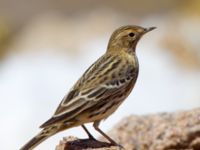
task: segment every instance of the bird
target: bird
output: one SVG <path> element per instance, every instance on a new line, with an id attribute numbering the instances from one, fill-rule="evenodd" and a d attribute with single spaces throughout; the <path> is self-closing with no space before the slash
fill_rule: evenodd
<path id="1" fill-rule="evenodd" d="M 132 25 L 126 25 L 116 29 L 112 34 L 109 40 L 106 52 L 96 61 L 88 68 L 64 97 L 57 108 L 53 116 L 48 120 L 40 126 L 41 132 L 31 139 L 28 143 L 23 146 L 20 150 L 32 150 L 42 142 L 48 138 L 60 132 L 74 127 L 81 126 L 88 135 L 89 139 L 96 140 L 86 127 L 85 124 L 88 123 L 93 123 L 94 129 L 98 132 L 104 137 L 113 145 L 119 146 L 119 144 L 101 130 L 99 126 L 101 121 L 107 119 L 110 115 L 114 113 L 131 92 L 135 84 L 138 77 L 139 70 L 139 66 L 138 59 L 136 53 L 136 45 L 143 35 L 157 27 L 153 27 L 145 28 L 140 26 Z"/>

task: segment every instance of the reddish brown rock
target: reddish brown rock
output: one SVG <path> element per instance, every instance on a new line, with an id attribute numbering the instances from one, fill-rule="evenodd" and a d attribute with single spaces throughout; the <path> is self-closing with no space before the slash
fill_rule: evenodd
<path id="1" fill-rule="evenodd" d="M 200 108 L 188 111 L 183 111 L 171 113 L 165 113 L 155 114 L 143 116 L 137 116 L 133 115 L 125 118 L 109 132 L 109 135 L 118 142 L 127 150 L 200 150 Z M 60 143 L 56 150 L 84 150 L 82 149 L 89 150 L 118 150 L 121 148 L 117 147 L 111 146 L 107 143 L 101 142 L 96 142 L 88 140 L 80 140 L 68 137 L 67 139 Z"/>

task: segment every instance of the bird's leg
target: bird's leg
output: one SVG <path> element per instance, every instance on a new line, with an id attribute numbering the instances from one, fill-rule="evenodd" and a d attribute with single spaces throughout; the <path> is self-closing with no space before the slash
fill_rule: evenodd
<path id="1" fill-rule="evenodd" d="M 87 134 L 89 138 L 89 139 L 96 140 L 88 130 L 85 126 L 84 124 L 82 125 L 81 125 L 83 129 L 84 129 Z"/>
<path id="2" fill-rule="evenodd" d="M 113 145 L 123 147 L 118 144 L 112 139 L 102 131 L 99 127 L 100 121 L 95 121 L 93 125 L 93 126 L 95 129 L 97 131 L 103 136 Z"/>

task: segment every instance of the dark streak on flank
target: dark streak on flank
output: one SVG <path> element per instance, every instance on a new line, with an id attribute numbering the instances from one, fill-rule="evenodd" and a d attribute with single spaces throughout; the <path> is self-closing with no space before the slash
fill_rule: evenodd
<path id="1" fill-rule="evenodd" d="M 89 114 L 89 118 L 94 118 L 92 117 L 97 116 L 102 113 L 98 112 L 90 115 Z"/>
<path id="2" fill-rule="evenodd" d="M 112 82 L 106 83 L 107 86 L 111 85 L 115 85 L 115 81 L 110 81 Z"/>
<path id="3" fill-rule="evenodd" d="M 112 86 L 117 85 L 118 87 L 121 82 L 118 80 L 114 80 L 108 83 L 106 83 L 107 86 L 112 85 Z"/>
<path id="4" fill-rule="evenodd" d="M 126 79 L 126 80 L 130 80 L 130 76 L 129 75 Z"/>
<path id="5" fill-rule="evenodd" d="M 101 109 L 106 103 L 102 103 L 96 107 L 97 110 Z"/>
<path id="6" fill-rule="evenodd" d="M 118 87 L 119 85 L 119 81 L 117 79 L 116 84 Z"/>
<path id="7" fill-rule="evenodd" d="M 109 99 L 105 98 L 107 99 L 101 99 L 101 103 L 98 104 L 94 107 L 96 108 L 90 108 L 89 112 L 92 114 L 92 113 L 97 111 L 103 107 L 105 106 L 103 105 L 106 105 L 108 101 L 107 100 Z"/>
<path id="8" fill-rule="evenodd" d="M 102 112 L 100 113 L 104 114 L 105 113 L 114 106 L 118 104 L 119 104 L 120 101 L 116 101 L 112 103 L 112 104 L 105 108 L 106 109 Z"/>
<path id="9" fill-rule="evenodd" d="M 114 105 L 110 105 L 104 109 L 105 110 L 101 112 L 101 114 L 105 114 L 108 110 L 112 108 Z"/>
<path id="10" fill-rule="evenodd" d="M 120 82 L 121 84 L 125 83 L 125 79 L 121 79 Z"/>

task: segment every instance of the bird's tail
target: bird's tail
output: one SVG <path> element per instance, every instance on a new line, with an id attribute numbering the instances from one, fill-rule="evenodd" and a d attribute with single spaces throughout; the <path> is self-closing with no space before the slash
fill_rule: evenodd
<path id="1" fill-rule="evenodd" d="M 19 150 L 31 150 L 37 146 L 38 145 L 45 140 L 58 132 L 58 130 L 52 130 L 52 128 L 46 128 L 44 129 L 38 134 L 34 137 Z"/>

